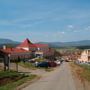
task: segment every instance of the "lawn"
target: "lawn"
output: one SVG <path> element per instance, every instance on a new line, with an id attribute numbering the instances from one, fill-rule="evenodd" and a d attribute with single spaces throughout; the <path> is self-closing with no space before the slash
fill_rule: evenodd
<path id="1" fill-rule="evenodd" d="M 18 86 L 24 83 L 29 80 L 31 80 L 37 77 L 37 75 L 29 75 L 31 76 L 26 76 L 19 80 L 15 82 L 10 83 L 6 85 L 0 87 L 0 90 L 12 90 Z"/>
<path id="2" fill-rule="evenodd" d="M 20 72 L 15 71 L 0 71 L 0 77 L 13 76 L 21 73 L 18 73 Z"/>
<path id="3" fill-rule="evenodd" d="M 47 59 L 39 58 L 41 59 L 36 59 L 36 61 L 42 62 L 43 61 L 47 61 Z"/>
<path id="4" fill-rule="evenodd" d="M 35 63 L 26 62 L 24 63 L 25 62 L 20 62 L 19 65 L 23 67 L 28 68 L 34 70 L 36 69 L 35 64 Z"/>

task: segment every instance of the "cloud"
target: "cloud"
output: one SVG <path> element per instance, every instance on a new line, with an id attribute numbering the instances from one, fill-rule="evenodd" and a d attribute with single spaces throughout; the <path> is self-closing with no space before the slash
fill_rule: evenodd
<path id="1" fill-rule="evenodd" d="M 75 30 L 72 32 L 81 32 L 83 30 Z"/>
<path id="2" fill-rule="evenodd" d="M 75 26 L 73 25 L 68 25 L 67 27 L 71 29 L 75 28 Z"/>
<path id="3" fill-rule="evenodd" d="M 90 26 L 89 25 L 86 29 L 86 30 L 90 30 Z"/>
<path id="4" fill-rule="evenodd" d="M 63 32 L 57 32 L 58 35 L 64 35 L 66 33 L 62 31 Z"/>
<path id="5" fill-rule="evenodd" d="M 75 30 L 72 32 L 85 32 L 90 31 L 90 26 L 87 26 L 87 27 L 80 30 Z"/>

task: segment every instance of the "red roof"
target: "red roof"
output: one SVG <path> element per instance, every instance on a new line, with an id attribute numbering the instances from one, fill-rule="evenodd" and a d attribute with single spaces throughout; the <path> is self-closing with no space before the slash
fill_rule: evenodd
<path id="1" fill-rule="evenodd" d="M 18 47 L 47 47 L 48 49 L 48 46 L 47 45 L 39 44 L 34 43 L 36 44 L 34 44 L 29 41 L 29 39 L 26 39 L 23 43 L 17 46 Z"/>
<path id="2" fill-rule="evenodd" d="M 35 47 L 35 45 L 30 42 L 29 39 L 26 39 L 23 43 L 17 46 L 18 47 Z"/>
<path id="3" fill-rule="evenodd" d="M 0 51 L 4 51 L 3 52 L 8 54 L 17 53 L 31 53 L 31 51 L 27 51 L 23 49 L 13 48 L 6 48 L 8 49 L 3 49 Z"/>
<path id="4" fill-rule="evenodd" d="M 43 44 L 33 44 L 37 47 L 47 47 L 48 49 L 48 46 Z"/>

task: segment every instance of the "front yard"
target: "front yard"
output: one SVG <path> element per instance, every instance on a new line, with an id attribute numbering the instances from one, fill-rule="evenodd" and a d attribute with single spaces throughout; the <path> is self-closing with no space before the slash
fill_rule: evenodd
<path id="1" fill-rule="evenodd" d="M 12 71 L 0 71 L 0 90 L 11 90 L 24 83 L 29 80 L 31 80 L 37 77 L 37 75 L 33 75 L 27 76 L 24 75 L 19 73 L 20 72 Z"/>
<path id="2" fill-rule="evenodd" d="M 31 69 L 32 70 L 36 70 L 35 65 L 35 63 L 25 62 L 19 62 L 19 65 L 25 68 Z"/>

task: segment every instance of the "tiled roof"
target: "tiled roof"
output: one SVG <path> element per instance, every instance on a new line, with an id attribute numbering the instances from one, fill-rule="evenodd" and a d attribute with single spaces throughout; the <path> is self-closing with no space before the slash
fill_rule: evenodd
<path id="1" fill-rule="evenodd" d="M 18 47 L 35 47 L 35 45 L 30 42 L 29 39 L 26 39 L 23 43 L 17 46 Z"/>
<path id="2" fill-rule="evenodd" d="M 31 53 L 31 51 L 27 51 L 23 49 L 13 48 L 6 48 L 8 49 L 3 49 L 0 51 L 4 51 L 3 52 L 8 54 L 17 53 Z"/>
<path id="3" fill-rule="evenodd" d="M 23 43 L 17 46 L 18 47 L 47 47 L 48 49 L 48 46 L 46 45 L 34 43 L 36 44 L 34 44 L 29 41 L 29 39 L 26 39 Z"/>

